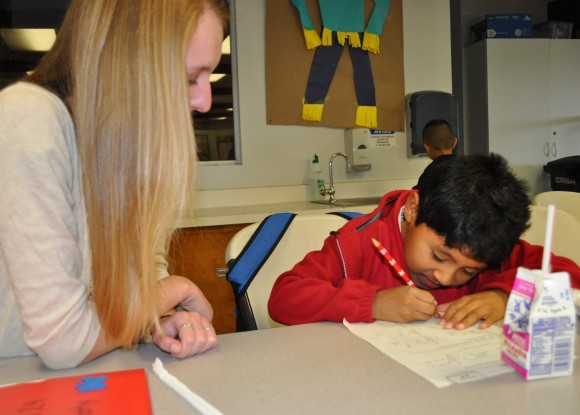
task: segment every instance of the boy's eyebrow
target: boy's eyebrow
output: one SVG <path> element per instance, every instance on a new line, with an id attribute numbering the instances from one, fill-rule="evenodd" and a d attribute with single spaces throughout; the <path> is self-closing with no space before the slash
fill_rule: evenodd
<path id="1" fill-rule="evenodd" d="M 454 258 L 451 252 L 452 250 L 457 248 L 451 248 L 447 245 L 443 244 L 440 249 L 440 253 L 450 258 Z M 469 270 L 473 270 L 473 272 L 480 272 L 486 269 L 487 267 L 485 266 L 483 267 L 463 267 L 464 269 Z M 463 253 L 461 254 L 468 256 L 466 252 L 464 252 L 460 249 L 456 249 L 461 252 Z"/>
<path id="2" fill-rule="evenodd" d="M 451 255 L 452 250 L 456 250 L 460 252 L 462 254 L 470 258 L 469 253 L 470 253 L 470 249 L 466 247 L 451 247 L 446 244 L 442 244 L 440 248 L 443 248 L 442 252 L 446 254 L 451 256 L 452 254 Z"/>
<path id="3" fill-rule="evenodd" d="M 454 249 L 445 244 L 442 244 L 439 249 L 441 253 L 442 253 L 448 256 L 452 256 L 451 254 L 451 250 Z M 457 250 L 461 251 L 460 249 Z"/>

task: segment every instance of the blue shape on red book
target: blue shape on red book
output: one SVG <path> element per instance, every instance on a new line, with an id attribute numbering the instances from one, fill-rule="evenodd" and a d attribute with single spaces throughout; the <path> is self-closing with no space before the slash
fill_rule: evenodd
<path id="1" fill-rule="evenodd" d="M 96 377 L 83 378 L 81 381 L 77 382 L 75 389 L 81 393 L 105 389 L 106 387 L 105 381 L 109 376 L 100 376 Z"/>

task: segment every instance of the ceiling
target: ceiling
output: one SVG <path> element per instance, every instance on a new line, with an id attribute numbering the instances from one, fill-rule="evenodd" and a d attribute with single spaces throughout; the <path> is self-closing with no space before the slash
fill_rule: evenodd
<path id="1" fill-rule="evenodd" d="M 0 0 L 0 30 L 7 29 L 43 28 L 50 29 L 58 29 L 66 11 L 68 0 Z M 0 36 L 0 87 L 5 85 L 19 78 L 27 71 L 33 68 L 44 52 L 26 50 L 19 50 L 19 48 L 11 48 L 5 39 L 5 33 Z"/>
<path id="2" fill-rule="evenodd" d="M 31 70 L 43 55 L 42 51 L 25 50 L 10 43 L 5 29 L 53 29 L 57 32 L 66 12 L 70 0 L 0 0 L 0 88 L 22 77 L 26 72 Z M 205 114 L 196 113 L 195 118 L 201 123 L 211 123 L 218 119 L 227 118 L 232 118 L 233 101 L 232 96 L 231 55 L 224 54 L 215 72 L 227 75 L 212 84 L 213 100 L 212 110 Z"/>

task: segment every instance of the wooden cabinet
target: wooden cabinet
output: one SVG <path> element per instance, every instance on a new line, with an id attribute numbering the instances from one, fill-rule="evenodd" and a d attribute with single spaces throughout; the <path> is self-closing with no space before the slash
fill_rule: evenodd
<path id="1" fill-rule="evenodd" d="M 171 244 L 168 257 L 169 261 L 170 273 L 183 276 L 191 280 L 199 286 L 210 302 L 214 310 L 213 324 L 218 334 L 231 333 L 236 331 L 235 304 L 231 287 L 225 277 L 225 249 L 233 235 L 248 224 L 228 225 L 182 229 L 177 232 Z"/>
<path id="2" fill-rule="evenodd" d="M 465 124 L 467 152 L 471 154 L 494 152 L 506 157 L 516 172 L 525 170 L 534 171 L 537 177 L 542 176 L 542 166 L 554 159 L 580 154 L 580 119 L 578 111 L 580 99 L 580 40 L 524 39 L 490 39 L 470 45 L 465 51 Z M 534 188 L 534 183 L 530 183 L 534 194 L 548 189 Z"/>

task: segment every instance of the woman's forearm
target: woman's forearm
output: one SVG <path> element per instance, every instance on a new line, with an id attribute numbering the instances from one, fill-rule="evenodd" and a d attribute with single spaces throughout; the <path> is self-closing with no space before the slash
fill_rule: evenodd
<path id="1" fill-rule="evenodd" d="M 82 364 L 90 361 L 117 348 L 120 346 L 120 345 L 107 341 L 106 337 L 101 329 L 98 337 L 96 342 L 92 349 L 89 353 L 80 363 Z"/>
<path id="2" fill-rule="evenodd" d="M 161 289 L 161 299 L 159 315 L 166 314 L 177 307 L 181 307 L 186 310 L 191 311 L 197 311 L 210 321 L 213 319 L 213 310 L 211 305 L 197 285 L 188 279 L 180 276 L 172 275 L 159 281 Z"/>

